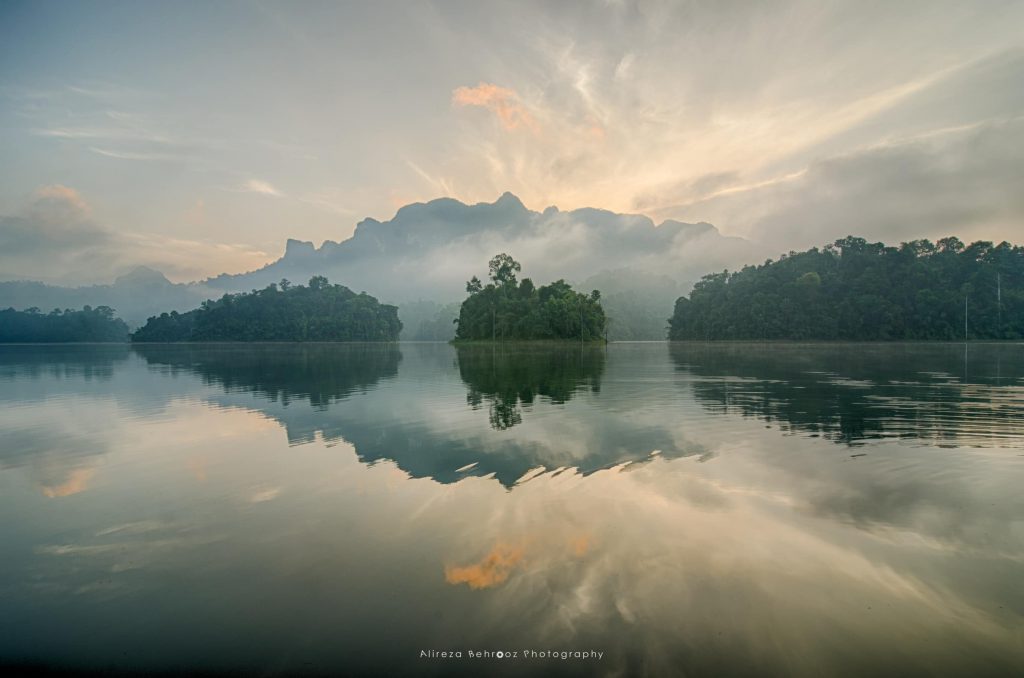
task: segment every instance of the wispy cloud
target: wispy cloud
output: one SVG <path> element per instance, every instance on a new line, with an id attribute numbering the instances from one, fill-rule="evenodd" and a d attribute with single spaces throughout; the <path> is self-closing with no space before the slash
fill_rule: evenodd
<path id="1" fill-rule="evenodd" d="M 315 193 L 308 193 L 296 198 L 301 202 L 321 208 L 339 215 L 352 216 L 356 214 L 355 210 L 347 206 L 341 198 L 331 192 L 319 192 Z"/>
<path id="2" fill-rule="evenodd" d="M 444 197 L 456 197 L 456 193 L 451 183 L 443 177 L 434 176 L 427 172 L 418 165 L 410 160 L 407 160 L 407 164 L 410 169 L 431 186 L 432 190 Z"/>
<path id="3" fill-rule="evenodd" d="M 174 161 L 183 159 L 183 156 L 164 153 L 141 152 L 124 150 L 116 150 L 90 146 L 89 150 L 94 153 L 107 157 L 123 160 L 148 161 Z"/>
<path id="4" fill-rule="evenodd" d="M 267 263 L 272 257 L 266 252 L 250 245 L 219 242 L 215 240 L 192 240 L 153 233 L 123 232 L 93 218 L 91 205 L 75 188 L 54 184 L 36 189 L 27 205 L 14 214 L 0 216 L 0 269 L 3 279 L 37 280 L 44 274 L 47 281 L 66 284 L 105 283 L 127 270 L 139 265 L 151 266 L 180 281 L 194 280 L 228 270 L 251 270 Z"/>
<path id="5" fill-rule="evenodd" d="M 266 195 L 276 197 L 284 197 L 284 193 L 279 190 L 267 181 L 256 179 L 248 179 L 238 190 L 242 192 L 248 192 Z"/>
<path id="6" fill-rule="evenodd" d="M 537 123 L 535 119 L 522 103 L 516 91 L 489 83 L 482 82 L 474 87 L 458 87 L 453 91 L 452 100 L 454 105 L 461 106 L 473 106 L 486 108 L 496 115 L 505 129 L 514 130 L 523 127 L 536 131 Z"/>
<path id="7" fill-rule="evenodd" d="M 33 134 L 37 136 L 71 140 L 90 140 L 99 139 L 115 141 L 135 141 L 156 144 L 170 144 L 175 143 L 172 139 L 164 135 L 144 130 L 120 127 L 62 127 L 38 128 L 33 130 Z"/>

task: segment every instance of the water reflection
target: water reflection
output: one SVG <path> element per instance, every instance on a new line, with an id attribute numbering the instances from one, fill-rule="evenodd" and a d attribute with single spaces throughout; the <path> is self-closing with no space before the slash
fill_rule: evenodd
<path id="1" fill-rule="evenodd" d="M 529 409 L 538 398 L 542 397 L 552 404 L 564 404 L 582 389 L 598 394 L 605 361 L 605 349 L 591 346 L 525 346 L 517 347 L 501 345 L 497 346 L 461 346 L 456 350 L 459 372 L 468 389 L 466 402 L 475 409 L 487 402 L 491 426 L 498 430 L 504 430 L 522 422 L 522 409 Z"/>
<path id="2" fill-rule="evenodd" d="M 102 380 L 62 355 L 0 360 L 14 369 L 0 385 L 0 512 L 4 558 L 0 559 L 0 665 L 25 658 L 54 666 L 276 674 L 471 675 L 1013 675 L 1022 662 L 1024 466 L 1007 425 L 988 447 L 974 432 L 979 420 L 942 410 L 953 433 L 941 439 L 980 445 L 940 449 L 921 438 L 859 437 L 856 451 L 842 445 L 839 410 L 864 406 L 833 391 L 893 397 L 893 388 L 921 384 L 899 395 L 926 409 L 948 380 L 968 401 L 980 386 L 1005 414 L 1019 393 L 1020 371 L 1007 353 L 968 359 L 968 377 L 955 373 L 942 346 L 915 358 L 902 347 L 860 347 L 822 357 L 809 347 L 744 356 L 726 348 L 613 345 L 592 364 L 570 354 L 509 351 L 492 359 L 505 384 L 488 380 L 486 358 L 442 345 L 408 345 L 375 353 L 354 346 L 147 347 L 115 360 Z M 420 649 L 603 650 L 602 661 L 427 662 Z M 488 409 L 501 397 L 521 414 L 514 426 L 495 427 Z M 762 409 L 743 409 L 734 390 L 721 402 L 723 381 L 761 394 Z M 830 406 L 790 403 L 816 380 Z M 888 432 L 896 413 L 865 423 Z"/>
<path id="3" fill-rule="evenodd" d="M 351 442 L 360 460 L 370 464 L 390 460 L 409 475 L 451 484 L 469 476 L 490 476 L 509 489 L 534 473 L 570 468 L 586 474 L 618 464 L 650 460 L 653 452 L 668 457 L 706 454 L 706 450 L 675 435 L 662 426 L 652 426 L 624 412 L 612 412 L 595 421 L 591 409 L 598 399 L 606 357 L 603 347 L 453 347 L 440 344 L 395 346 L 352 345 L 178 346 L 140 346 L 135 348 L 151 368 L 170 375 L 195 374 L 214 390 L 201 392 L 201 399 L 221 407 L 253 409 L 283 424 L 292 445 L 309 443 L 319 438 L 331 444 Z"/>
<path id="4" fill-rule="evenodd" d="M 128 359 L 130 351 L 127 345 L 98 345 L 80 344 L 76 345 L 12 345 L 0 346 L 0 384 L 24 378 L 35 379 L 50 377 L 58 379 L 109 380 L 114 372 L 115 365 Z"/>
<path id="5" fill-rule="evenodd" d="M 872 344 L 730 344 L 680 343 L 669 346 L 676 369 L 687 376 L 686 384 L 711 413 L 736 413 L 774 423 L 786 431 L 819 435 L 837 442 L 855 444 L 875 439 L 896 438 L 927 445 L 1018 446 L 1024 438 L 1024 345 Z"/>
<path id="6" fill-rule="evenodd" d="M 91 395 L 108 394 L 115 374 L 131 357 L 129 347 L 122 345 L 11 345 L 0 347 L 0 406 L 11 416 L 6 425 L 0 426 L 0 469 L 21 469 L 37 491 L 47 498 L 67 497 L 85 491 L 94 477 L 99 460 L 108 450 L 105 420 L 110 415 L 108 403 L 92 400 Z M 82 423 L 61 415 L 72 408 L 93 413 L 93 417 Z"/>
<path id="7" fill-rule="evenodd" d="M 167 366 L 172 375 L 180 371 L 187 371 L 199 374 L 209 383 L 217 384 L 227 391 L 245 391 L 286 405 L 294 399 L 304 399 L 318 409 L 326 409 L 331 403 L 345 398 L 355 392 L 364 392 L 382 379 L 392 378 L 397 374 L 401 353 L 395 344 L 351 344 L 343 347 L 327 344 L 255 344 L 153 345 L 134 345 L 134 350 L 150 364 Z"/>

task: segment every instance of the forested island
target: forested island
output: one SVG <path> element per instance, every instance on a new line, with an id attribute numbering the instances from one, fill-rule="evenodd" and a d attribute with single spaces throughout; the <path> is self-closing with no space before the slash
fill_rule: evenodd
<path id="1" fill-rule="evenodd" d="M 491 281 L 485 285 L 475 276 L 467 283 L 466 290 L 469 295 L 462 304 L 457 322 L 455 341 L 478 340 L 567 340 L 590 341 L 603 339 L 606 319 L 600 303 L 600 291 L 594 290 L 588 295 L 574 291 L 563 279 L 537 288 L 529 277 L 517 282 L 517 275 L 522 266 L 507 254 L 499 254 L 489 261 L 489 276 Z"/>
<path id="2" fill-rule="evenodd" d="M 330 284 L 326 277 L 314 275 L 306 286 L 292 284 L 285 280 L 248 293 L 226 294 L 219 299 L 204 301 L 200 308 L 184 313 L 172 312 L 149 318 L 146 324 L 132 335 L 133 342 L 262 341 L 397 341 L 401 327 L 396 307 L 379 303 L 377 299 L 365 293 L 357 294 L 342 285 Z"/>
<path id="3" fill-rule="evenodd" d="M 125 322 L 114 315 L 114 310 L 107 306 L 92 307 L 86 304 L 81 310 L 55 309 L 49 313 L 43 313 L 35 307 L 20 311 L 10 308 L 0 311 L 0 343 L 47 343 L 70 342 L 127 342 L 129 337 L 129 328 Z"/>
<path id="4" fill-rule="evenodd" d="M 937 241 L 917 240 L 892 247 L 851 236 L 827 246 L 782 256 L 780 260 L 704 276 L 688 297 L 679 297 L 669 324 L 669 340 L 751 339 L 760 340 L 903 340 L 1021 339 L 1024 335 L 1024 247 L 980 241 L 967 246 L 954 236 Z"/>

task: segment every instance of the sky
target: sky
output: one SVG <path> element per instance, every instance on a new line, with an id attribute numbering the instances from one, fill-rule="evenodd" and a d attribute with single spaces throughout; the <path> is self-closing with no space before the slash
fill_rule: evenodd
<path id="1" fill-rule="evenodd" d="M 343 241 L 363 218 L 389 219 L 401 205 L 446 196 L 469 203 L 492 202 L 509 190 L 532 209 L 592 207 L 716 225 L 723 234 L 746 237 L 779 252 L 819 245 L 850 234 L 893 243 L 921 237 L 1024 241 L 1024 2 L 386 2 L 7 2 L 0 4 L 0 279 L 35 279 L 66 284 L 105 282 L 139 264 L 154 266 L 176 282 L 256 268 L 282 255 L 286 238 Z"/>

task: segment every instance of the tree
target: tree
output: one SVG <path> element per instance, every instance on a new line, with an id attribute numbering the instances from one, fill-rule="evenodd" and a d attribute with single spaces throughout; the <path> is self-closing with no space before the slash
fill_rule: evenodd
<path id="1" fill-rule="evenodd" d="M 205 300 L 198 309 L 182 314 L 172 313 L 150 318 L 145 325 L 134 333 L 131 340 L 140 342 L 221 341 L 397 341 L 401 326 L 396 307 L 379 303 L 375 298 L 364 293 L 356 294 L 344 286 L 331 284 L 324 276 L 313 276 L 307 286 L 294 286 L 283 280 L 280 286 L 272 284 L 261 290 L 233 295 L 226 294 L 218 300 Z"/>
<path id="2" fill-rule="evenodd" d="M 600 293 L 596 289 L 588 295 L 576 292 L 563 279 L 537 288 L 529 277 L 517 282 L 515 274 L 521 270 L 521 265 L 505 253 L 492 258 L 489 265 L 491 282 L 484 286 L 475 275 L 466 285 L 468 297 L 461 305 L 457 322 L 456 340 L 510 339 L 515 340 L 548 339 L 571 339 L 589 341 L 603 338 L 606 319 L 600 303 Z"/>
<path id="3" fill-rule="evenodd" d="M 972 339 L 1012 339 L 1024 337 L 1024 247 L 980 241 L 965 246 L 957 237 L 944 238 L 936 244 L 920 239 L 893 248 L 850 235 L 820 250 L 816 248 L 738 271 L 709 274 L 696 284 L 688 298 L 680 297 L 669 321 L 670 340 L 745 339 L 892 340 L 958 340 L 964 337 L 965 299 L 969 334 Z"/>
<path id="4" fill-rule="evenodd" d="M 35 306 L 20 312 L 10 308 L 0 311 L 0 343 L 30 343 L 43 342 L 52 343 L 75 342 L 127 342 L 129 335 L 129 329 L 126 323 L 115 315 L 114 309 L 102 305 L 95 308 L 85 305 L 81 311 L 55 309 L 48 314 L 43 314 Z"/>
<path id="5" fill-rule="evenodd" d="M 516 273 L 521 272 L 521 265 L 517 262 L 508 254 L 503 253 L 497 255 L 490 260 L 489 265 L 490 279 L 497 285 L 503 286 L 516 284 Z"/>

